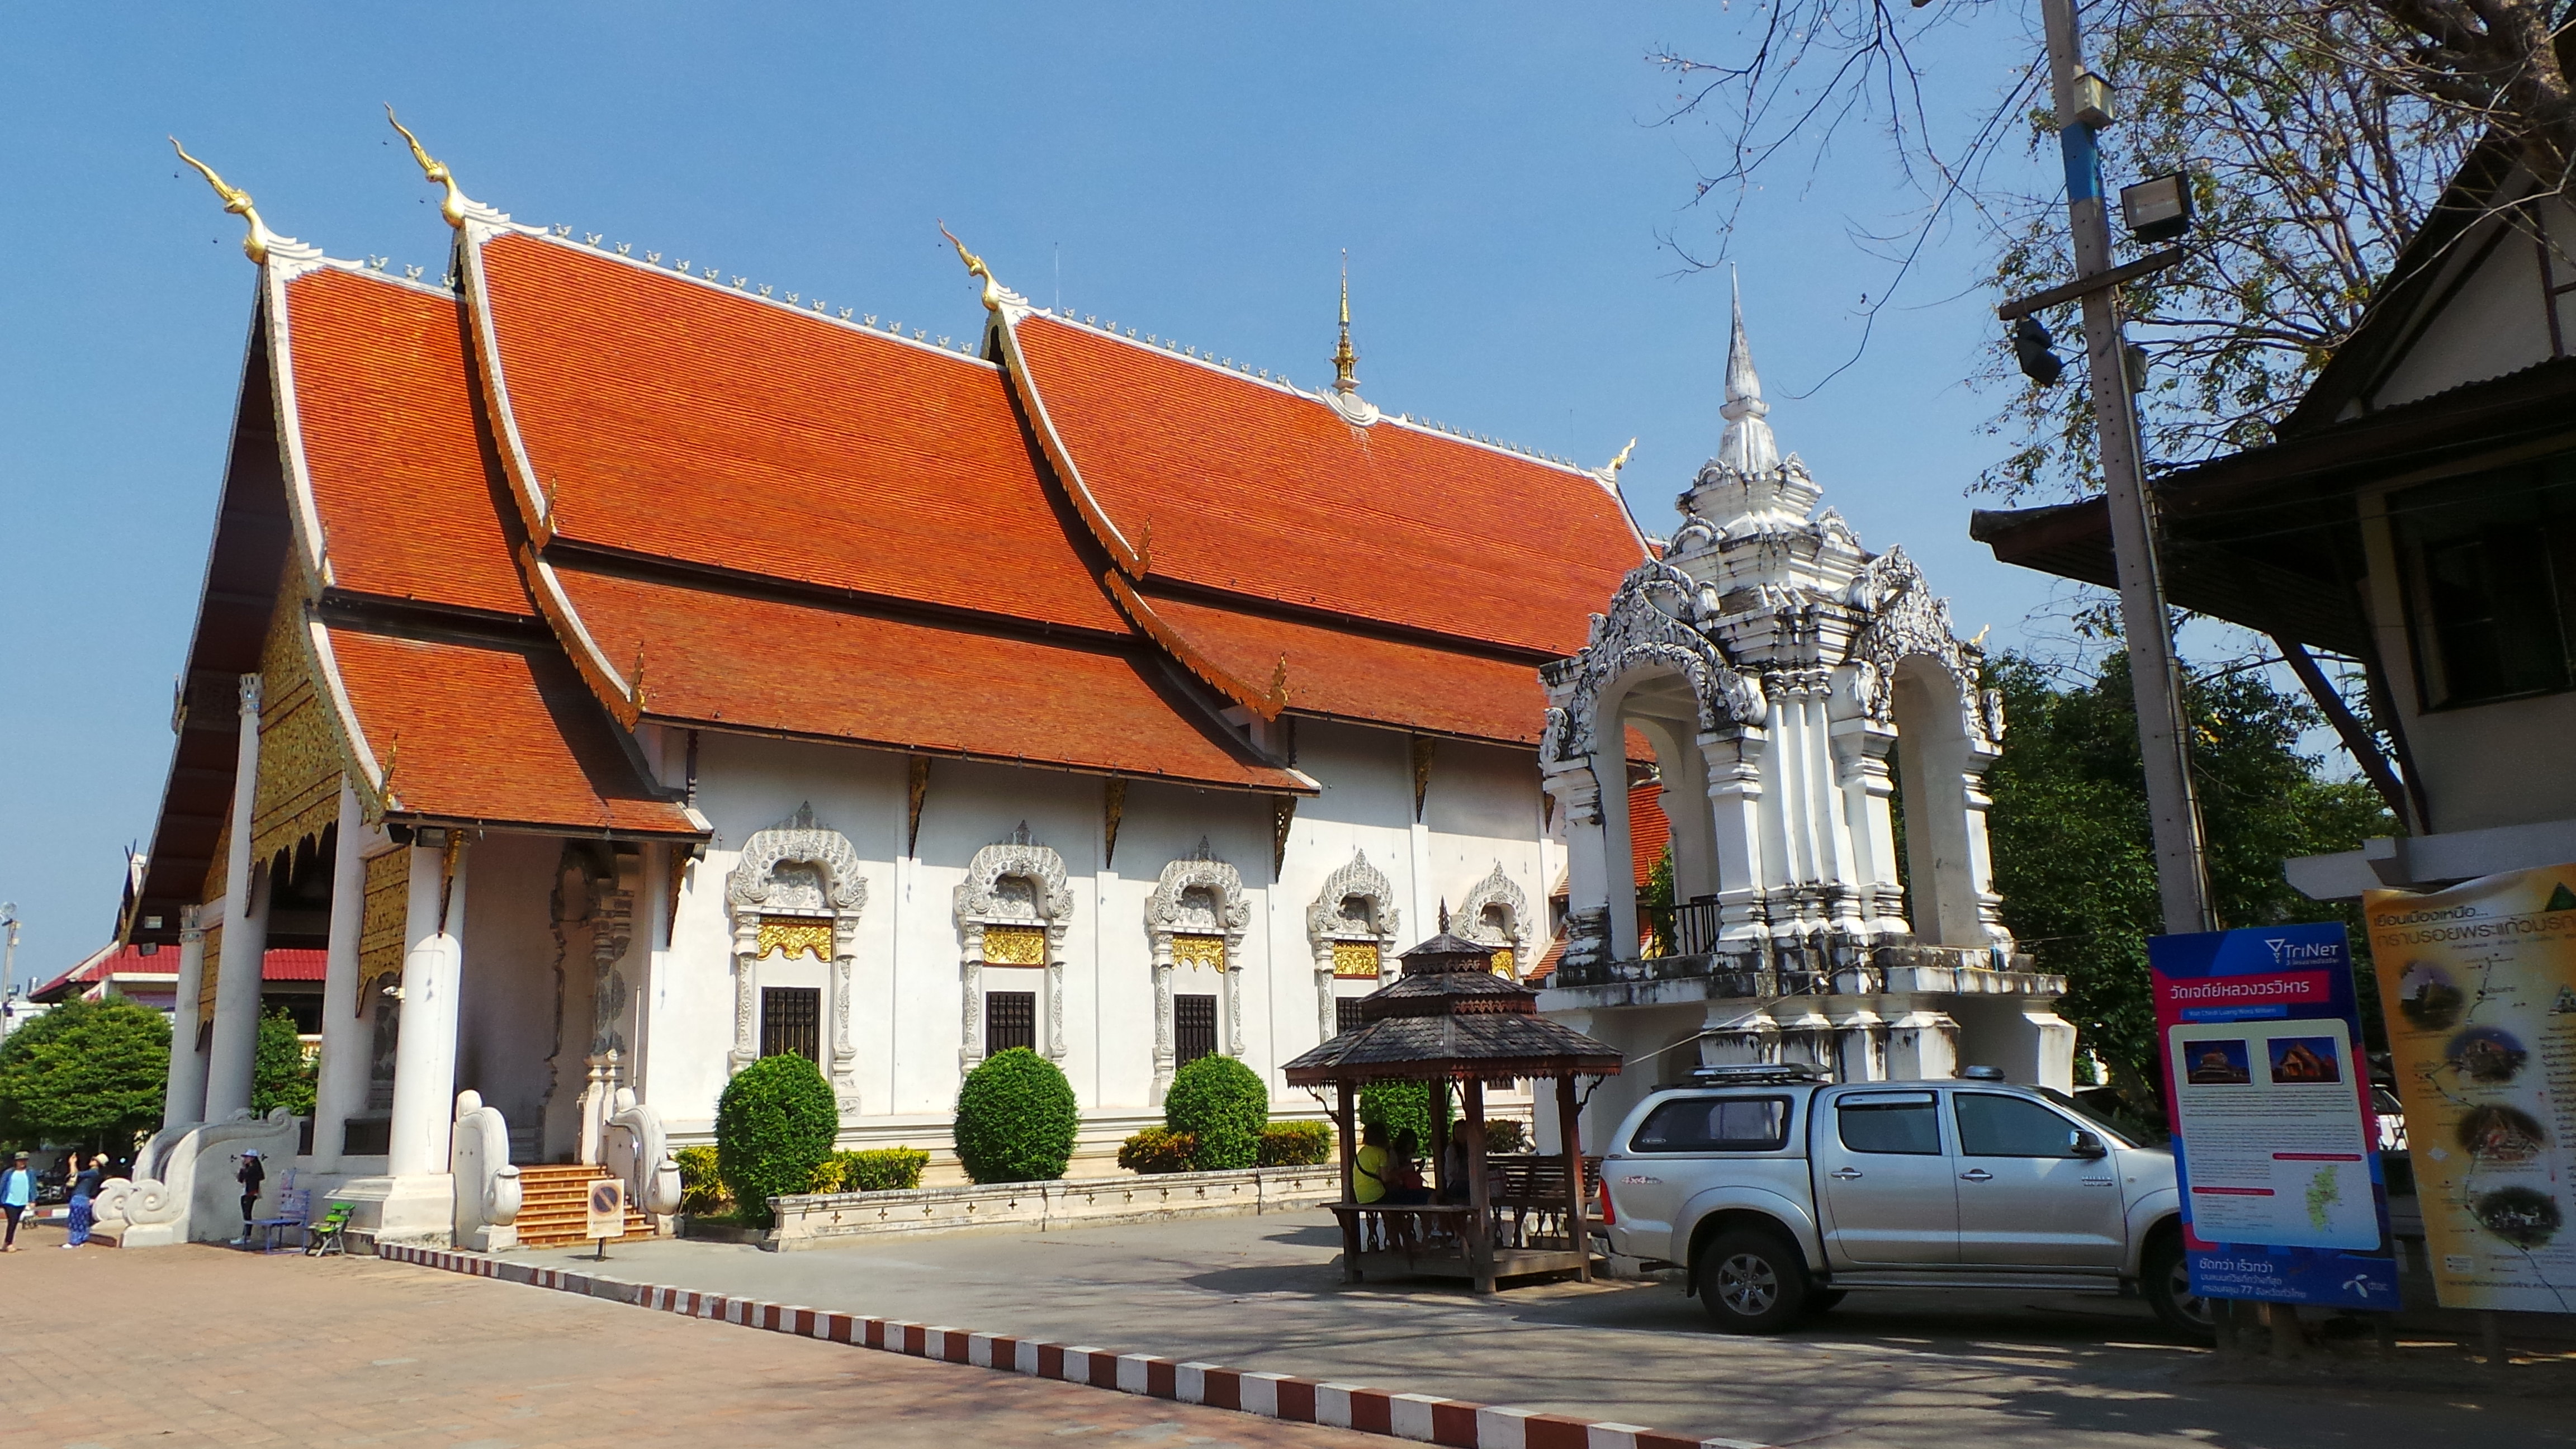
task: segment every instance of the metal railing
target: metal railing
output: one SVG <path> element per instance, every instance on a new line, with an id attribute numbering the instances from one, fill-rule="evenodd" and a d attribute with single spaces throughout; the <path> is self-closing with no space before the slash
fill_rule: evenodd
<path id="1" fill-rule="evenodd" d="M 1713 898 L 1703 898 L 1670 906 L 1643 906 L 1639 907 L 1641 957 L 1650 958 L 1709 954 L 1720 940 L 1720 918 L 1718 902 Z"/>

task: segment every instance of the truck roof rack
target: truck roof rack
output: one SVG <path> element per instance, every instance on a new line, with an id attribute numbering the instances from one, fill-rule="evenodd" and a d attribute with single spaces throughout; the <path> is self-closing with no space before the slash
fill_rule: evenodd
<path id="1" fill-rule="evenodd" d="M 1831 1075 L 1823 1068 L 1806 1062 L 1704 1066 L 1691 1070 L 1684 1085 L 1695 1087 L 1724 1087 L 1778 1085 L 1811 1085 L 1831 1082 Z"/>

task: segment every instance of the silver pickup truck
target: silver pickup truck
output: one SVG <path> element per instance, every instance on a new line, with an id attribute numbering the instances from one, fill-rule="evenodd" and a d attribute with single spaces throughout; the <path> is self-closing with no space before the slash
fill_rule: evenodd
<path id="1" fill-rule="evenodd" d="M 1811 1068 L 1720 1066 L 1653 1093 L 1623 1121 L 1602 1164 L 1603 1225 L 1614 1252 L 1657 1266 L 1679 1265 L 1717 1327 L 1736 1333 L 1775 1333 L 1865 1287 L 2141 1293 L 2171 1329 L 2205 1339 L 2212 1330 L 2206 1305 L 2192 1297 L 2183 1264 L 2175 1163 L 2170 1153 L 2056 1093 L 2005 1083 L 1993 1069 L 1971 1067 L 1965 1079 L 1833 1085 Z"/>

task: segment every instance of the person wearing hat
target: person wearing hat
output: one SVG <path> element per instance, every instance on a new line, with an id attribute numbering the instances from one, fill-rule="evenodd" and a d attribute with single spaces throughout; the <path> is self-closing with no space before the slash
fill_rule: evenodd
<path id="1" fill-rule="evenodd" d="M 14 1154 L 6 1171 L 0 1173 L 0 1213 L 5 1213 L 6 1224 L 5 1239 L 0 1239 L 0 1251 L 13 1252 L 21 1250 L 14 1241 L 22 1219 L 33 1199 L 33 1175 L 30 1169 L 30 1155 L 23 1150 Z"/>
<path id="2" fill-rule="evenodd" d="M 264 1183 L 265 1171 L 259 1151 L 252 1149 L 243 1151 L 241 1165 L 236 1176 L 243 1190 L 241 1199 L 244 1228 L 241 1241 L 248 1244 L 253 1235 L 256 1204 Z"/>

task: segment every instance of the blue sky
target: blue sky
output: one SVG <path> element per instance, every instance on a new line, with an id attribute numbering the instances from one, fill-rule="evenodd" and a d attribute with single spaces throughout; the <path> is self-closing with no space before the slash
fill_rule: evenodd
<path id="1" fill-rule="evenodd" d="M 147 840 L 170 747 L 170 691 L 193 617 L 253 295 L 238 225 L 166 149 L 169 132 L 254 195 L 272 228 L 341 255 L 442 268 L 449 233 L 379 109 L 390 100 L 474 196 L 530 222 L 570 225 L 942 332 L 970 332 L 980 310 L 933 223 L 943 217 L 1018 290 L 1317 384 L 1329 379 L 1336 266 L 1347 247 L 1364 392 L 1381 405 L 1596 463 L 1639 438 L 1625 483 L 1649 528 L 1668 527 L 1673 496 L 1719 440 L 1727 290 L 1724 272 L 1683 275 L 1666 235 L 1707 249 L 1709 219 L 1686 205 L 1713 132 L 1655 125 L 1675 86 L 1645 59 L 1657 46 L 1726 55 L 1746 10 L 1698 5 L 552 5 L 341 6 L 13 6 L 0 30 L 10 265 L 0 276 L 0 393 L 9 412 L 0 568 L 0 893 L 26 916 L 19 980 L 53 974 L 105 939 L 128 841 Z M 2014 644 L 2050 581 L 1999 565 L 1966 538 L 1967 486 L 2002 450 L 1980 427 L 1999 402 L 1960 383 L 1997 337 L 1973 235 L 1943 234 L 1858 363 L 1801 401 L 1857 344 L 1860 300 L 1888 277 L 1848 232 L 1889 227 L 1907 202 L 1867 128 L 1752 200 L 1734 250 L 1775 427 L 1873 548 L 1902 542 L 1952 599 L 1961 628 Z M 1930 50 L 1940 100 L 1965 112 L 2006 82 L 2032 44 L 2017 14 L 1993 10 Z"/>

